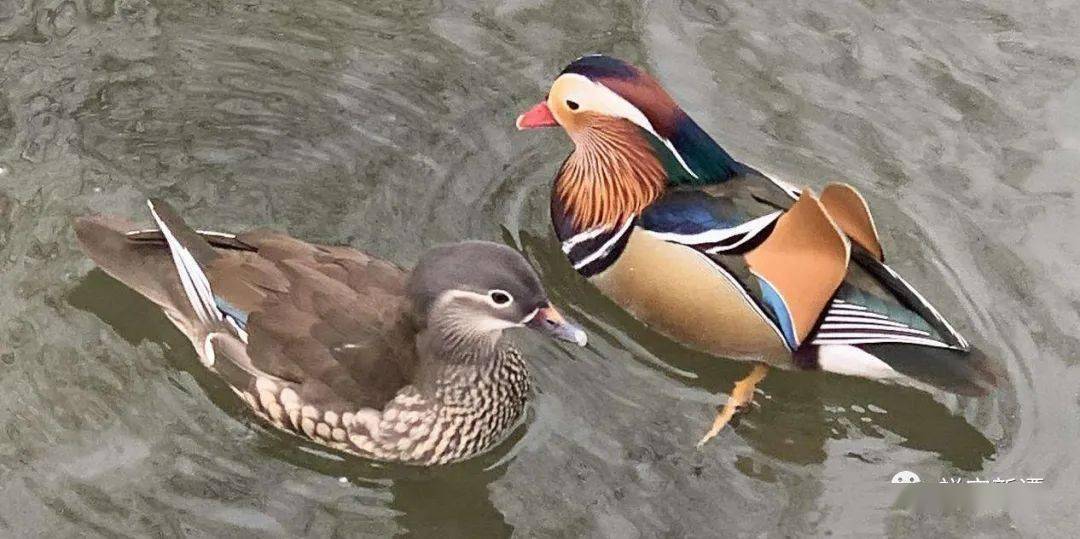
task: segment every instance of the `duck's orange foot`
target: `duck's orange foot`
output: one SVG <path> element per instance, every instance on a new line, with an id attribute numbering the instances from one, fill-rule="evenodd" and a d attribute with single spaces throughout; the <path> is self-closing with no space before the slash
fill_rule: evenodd
<path id="1" fill-rule="evenodd" d="M 755 365 L 753 369 L 747 377 L 736 382 L 728 401 L 718 412 L 712 426 L 697 444 L 699 448 L 719 434 L 723 427 L 727 425 L 737 412 L 749 405 L 752 400 L 756 386 L 768 374 L 768 366 L 759 363 Z"/>

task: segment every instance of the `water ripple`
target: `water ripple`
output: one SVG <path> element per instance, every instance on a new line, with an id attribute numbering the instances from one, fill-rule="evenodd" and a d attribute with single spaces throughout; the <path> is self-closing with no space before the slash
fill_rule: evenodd
<path id="1" fill-rule="evenodd" d="M 195 4 L 164 0 L 19 0 L 0 4 L 0 390 L 5 412 L 0 431 L 0 526 L 8 536 L 30 529 L 49 535 L 424 535 L 453 532 L 464 536 L 547 535 L 882 534 L 957 534 L 972 528 L 992 534 L 1000 522 L 1029 535 L 1064 535 L 1060 517 L 1078 510 L 1071 486 L 1080 476 L 1077 454 L 1078 314 L 1075 165 L 1080 162 L 1077 20 L 1068 5 L 843 2 L 824 9 L 810 1 L 772 5 L 678 1 L 645 3 L 387 2 L 260 0 Z M 876 213 L 891 262 L 1001 363 L 1006 383 L 991 399 L 962 399 L 823 374 L 773 373 L 762 385 L 753 411 L 701 451 L 691 447 L 745 366 L 691 352 L 644 328 L 575 275 L 551 236 L 546 204 L 550 181 L 569 144 L 559 132 L 517 133 L 513 117 L 543 96 L 552 75 L 570 58 L 593 51 L 611 52 L 648 66 L 694 116 L 736 155 L 794 183 L 813 185 L 844 178 L 864 192 Z M 538 267 L 556 302 L 590 330 L 590 349 L 574 350 L 527 335 L 514 336 L 533 354 L 537 396 L 526 420 L 497 452 L 440 471 L 384 466 L 323 451 L 261 425 L 195 358 L 187 343 L 152 307 L 91 267 L 72 242 L 69 218 L 92 210 L 141 217 L 146 195 L 166 196 L 199 226 L 233 229 L 270 225 L 312 240 L 348 243 L 408 265 L 432 244 L 468 237 L 502 240 L 521 249 Z M 947 474 L 1045 475 L 1048 479 L 996 513 L 974 503 L 944 516 L 909 506 L 886 482 L 899 469 L 917 470 L 928 481 Z"/>

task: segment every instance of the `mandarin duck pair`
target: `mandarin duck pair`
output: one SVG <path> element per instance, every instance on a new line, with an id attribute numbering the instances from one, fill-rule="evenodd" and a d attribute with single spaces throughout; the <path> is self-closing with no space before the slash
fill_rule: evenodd
<path id="1" fill-rule="evenodd" d="M 559 169 L 551 196 L 551 214 L 556 234 L 573 268 L 646 325 L 694 349 L 755 363 L 750 375 L 738 383 L 699 445 L 716 435 L 751 398 L 770 367 L 824 371 L 939 388 L 965 395 L 984 395 L 997 381 L 990 367 L 920 294 L 884 263 L 883 249 L 865 200 L 850 186 L 830 183 L 818 196 L 770 178 L 731 157 L 693 121 L 647 73 L 618 59 L 597 55 L 577 59 L 557 77 L 545 100 L 517 118 L 518 129 L 562 126 L 575 148 Z M 166 202 L 148 202 L 156 228 L 142 230 L 117 217 L 95 216 L 78 219 L 75 232 L 84 251 L 110 275 L 157 304 L 192 343 L 203 364 L 224 379 L 258 416 L 280 429 L 333 448 L 376 460 L 428 465 L 464 460 L 497 445 L 521 418 L 530 389 L 523 355 L 503 340 L 503 331 L 525 326 L 584 347 L 587 336 L 553 308 L 535 271 L 520 254 L 505 246 L 473 241 L 435 247 L 409 272 L 350 248 L 312 244 L 264 229 L 238 234 L 191 230 Z"/>

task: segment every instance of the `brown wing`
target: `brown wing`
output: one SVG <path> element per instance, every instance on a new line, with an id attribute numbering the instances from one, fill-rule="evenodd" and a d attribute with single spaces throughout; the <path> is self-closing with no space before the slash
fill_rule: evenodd
<path id="1" fill-rule="evenodd" d="M 790 318 L 794 346 L 798 346 L 810 333 L 847 273 L 851 247 L 842 233 L 826 212 L 821 203 L 808 189 L 804 189 L 801 196 L 778 221 L 768 238 L 745 256 L 751 270 L 779 295 Z"/>
<path id="2" fill-rule="evenodd" d="M 416 332 L 404 291 L 405 271 L 350 248 L 317 246 L 271 231 L 256 231 L 236 236 L 238 240 L 252 247 L 252 251 L 226 251 L 206 269 L 214 293 L 236 311 L 247 314 L 245 329 L 248 336 L 247 354 L 254 369 L 294 383 L 302 402 L 322 408 L 369 407 L 380 409 L 403 387 L 410 383 L 416 362 L 414 338 Z"/>
<path id="3" fill-rule="evenodd" d="M 853 241 L 864 248 L 878 261 L 883 262 L 884 258 L 882 246 L 872 217 L 865 199 L 851 186 L 843 183 L 830 183 L 822 192 L 820 199 L 821 203 L 838 227 Z"/>

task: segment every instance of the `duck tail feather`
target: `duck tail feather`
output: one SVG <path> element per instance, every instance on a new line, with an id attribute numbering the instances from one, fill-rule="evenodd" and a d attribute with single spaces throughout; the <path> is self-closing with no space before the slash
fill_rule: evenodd
<path id="1" fill-rule="evenodd" d="M 132 223 L 114 216 L 92 215 L 75 218 L 74 229 L 80 248 L 93 262 L 109 275 L 163 308 L 177 310 L 179 283 L 172 270 L 172 263 L 166 250 L 159 245 L 135 243 L 128 240 L 126 232 L 135 228 Z"/>
<path id="2" fill-rule="evenodd" d="M 997 386 L 1001 377 L 993 361 L 979 349 L 973 348 L 966 351 L 942 348 L 883 343 L 858 346 L 864 351 L 878 358 L 900 373 L 919 381 L 950 392 L 967 396 L 985 396 Z"/>

